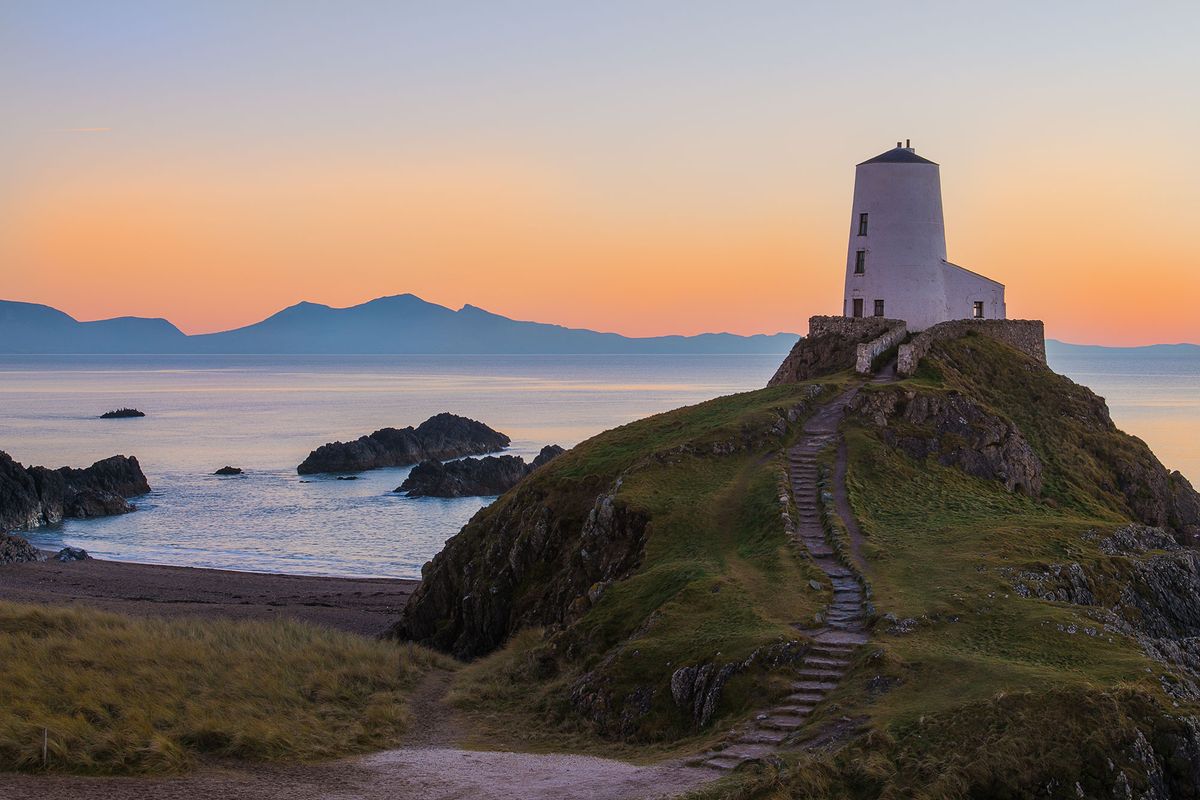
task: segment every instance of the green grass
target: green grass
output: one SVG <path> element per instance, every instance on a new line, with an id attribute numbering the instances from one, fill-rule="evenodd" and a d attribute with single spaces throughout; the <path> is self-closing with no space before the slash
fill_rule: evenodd
<path id="1" fill-rule="evenodd" d="M 781 677 L 754 668 L 729 681 L 723 694 L 718 720 L 701 732 L 673 701 L 669 686 L 671 674 L 681 666 L 742 661 L 757 648 L 800 637 L 790 623 L 810 620 L 828 601 L 828 593 L 808 588 L 809 580 L 823 575 L 785 539 L 779 497 L 783 466 L 779 451 L 796 426 L 771 434 L 784 412 L 809 394 L 808 386 L 787 386 L 727 397 L 650 418 L 608 432 L 578 446 L 535 479 L 559 495 L 586 484 L 591 494 L 623 475 L 618 501 L 651 520 L 640 567 L 628 578 L 611 586 L 581 618 L 549 640 L 540 635 L 520 634 L 501 651 L 470 666 L 459 675 L 451 699 L 483 724 L 489 737 L 529 749 L 581 750 L 640 758 L 683 749 L 787 689 Z M 585 675 L 616 701 L 608 720 L 583 722 L 570 697 Z M 623 704 L 631 697 L 648 697 L 648 707 L 628 721 Z"/>
<path id="2" fill-rule="evenodd" d="M 1196 708 L 1175 706 L 1161 691 L 1164 666 L 1147 658 L 1135 642 L 1104 628 L 1097 609 L 1021 597 L 1013 590 L 1014 576 L 1021 571 L 1044 572 L 1051 564 L 1081 564 L 1102 604 L 1116 605 L 1131 558 L 1101 553 L 1089 531 L 1105 535 L 1137 514 L 1138 493 L 1115 488 L 1152 458 L 1144 444 L 1108 425 L 1099 402 L 1086 391 L 988 338 L 969 337 L 938 346 L 913 378 L 891 386 L 866 386 L 864 392 L 959 392 L 1019 427 L 1042 461 L 1045 490 L 1038 498 L 1007 492 L 999 482 L 973 478 L 934 459 L 916 460 L 886 445 L 877 428 L 852 418 L 846 426 L 851 504 L 866 538 L 865 550 L 876 612 L 916 620 L 910 632 L 893 630 L 887 618 L 878 620 L 870 642 L 820 718 L 846 716 L 861 720 L 863 733 L 838 752 L 792 756 L 782 768 L 764 767 L 696 793 L 696 798 L 1015 798 L 1031 796 L 1111 796 L 1117 769 L 1126 771 L 1135 796 L 1148 789 L 1143 765 L 1136 762 L 1136 740 L 1158 742 L 1170 753 L 1181 715 L 1196 714 Z M 1187 765 L 1166 759 L 1167 781 L 1183 792 L 1195 790 Z M 899 419 L 891 425 L 896 433 L 930 436 Z"/>
<path id="3" fill-rule="evenodd" d="M 131 618 L 87 609 L 0 604 L 0 769 L 115 773 L 157 773 L 183 770 L 204 756 L 254 760 L 319 759 L 394 745 L 408 724 L 404 696 L 427 670 L 452 666 L 448 660 L 420 647 L 379 642 L 294 622 L 175 621 Z M 43 763 L 43 735 L 48 751 Z"/>

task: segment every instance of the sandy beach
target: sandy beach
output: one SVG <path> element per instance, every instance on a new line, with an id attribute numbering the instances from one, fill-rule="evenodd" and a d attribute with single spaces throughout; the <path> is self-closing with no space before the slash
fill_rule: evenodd
<path id="1" fill-rule="evenodd" d="M 0 566 L 0 601 L 49 604 L 79 604 L 135 616 L 194 617 L 222 617 L 253 620 L 290 618 L 364 635 L 376 635 L 394 621 L 418 582 L 404 579 L 319 577 L 245 572 L 119 562 L 92 559 L 65 563 L 50 561 Z"/>

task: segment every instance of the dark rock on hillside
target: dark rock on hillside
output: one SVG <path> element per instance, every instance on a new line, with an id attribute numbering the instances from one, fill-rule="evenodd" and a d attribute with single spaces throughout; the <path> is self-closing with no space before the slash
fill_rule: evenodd
<path id="1" fill-rule="evenodd" d="M 943 393 L 897 390 L 861 392 L 851 404 L 849 411 L 882 430 L 883 441 L 919 460 L 931 456 L 944 466 L 954 466 L 973 476 L 1002 482 L 1009 491 L 1017 491 L 1036 496 L 1041 493 L 1043 484 L 1042 465 L 1037 455 L 1015 424 L 987 411 L 970 398 L 956 392 Z"/>
<path id="2" fill-rule="evenodd" d="M 133 408 L 123 408 L 106 412 L 101 415 L 101 419 L 131 418 L 146 417 L 145 413 Z"/>
<path id="3" fill-rule="evenodd" d="M 150 488 L 135 457 L 112 456 L 83 469 L 65 467 L 55 470 L 39 466 L 25 467 L 0 450 L 0 530 L 28 529 L 59 522 L 65 518 L 85 518 L 130 512 L 136 509 L 125 499 L 149 492 Z"/>
<path id="4" fill-rule="evenodd" d="M 240 468 L 229 466 L 225 466 L 215 471 L 213 474 L 217 476 L 230 476 L 243 474 L 243 470 Z"/>
<path id="5" fill-rule="evenodd" d="M 533 470 L 543 465 L 563 451 L 561 447 L 551 445 L 544 448 L 533 462 L 528 464 L 519 456 L 490 456 L 445 462 L 429 460 L 416 465 L 406 479 L 396 491 L 405 493 L 410 497 L 456 497 L 501 495 L 515 486 Z"/>
<path id="6" fill-rule="evenodd" d="M 510 445 L 510 438 L 477 421 L 447 413 L 442 413 L 428 419 L 415 428 L 407 427 L 403 429 L 385 428 L 351 442 L 333 442 L 317 448 L 296 468 L 299 475 L 326 472 L 353 472 L 384 467 L 406 466 L 430 459 L 444 460 L 499 451 Z"/>
<path id="7" fill-rule="evenodd" d="M 625 578 L 639 562 L 646 536 L 646 517 L 615 501 L 620 480 L 585 506 L 582 494 L 558 494 L 538 480 L 479 512 L 422 571 L 422 582 L 387 635 L 427 643 L 461 658 L 476 658 L 500 646 L 511 633 L 524 627 L 561 624 L 574 614 L 579 600 L 588 596 L 589 588 Z M 550 579 L 532 580 L 533 576 L 554 576 Z"/>
<path id="8" fill-rule="evenodd" d="M 897 325 L 899 321 L 882 318 L 842 318 L 814 317 L 810 322 L 810 335 L 798 340 L 770 380 L 768 386 L 797 383 L 855 368 L 858 344 L 869 342 Z"/>
<path id="9" fill-rule="evenodd" d="M 0 565 L 29 562 L 41 560 L 41 555 L 36 548 L 23 538 L 6 533 L 0 532 Z"/>

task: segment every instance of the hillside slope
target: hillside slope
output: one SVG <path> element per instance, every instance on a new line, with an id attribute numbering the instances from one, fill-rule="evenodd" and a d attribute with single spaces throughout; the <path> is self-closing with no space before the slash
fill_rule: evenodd
<path id="1" fill-rule="evenodd" d="M 870 641 L 807 734 L 841 718 L 842 743 L 785 758 L 786 774 L 773 767 L 745 771 L 713 796 L 810 797 L 1190 797 L 1200 775 L 1200 557 L 1193 546 L 1200 521 L 1200 498 L 1183 477 L 1164 468 L 1142 442 L 1115 429 L 1102 399 L 1001 343 L 971 336 L 936 345 L 915 378 L 861 388 L 843 423 L 849 504 L 858 523 L 874 607 Z M 639 754 L 694 751 L 733 723 L 777 699 L 807 644 L 802 623 L 828 600 L 810 561 L 786 545 L 780 518 L 780 455 L 803 421 L 853 377 L 842 374 L 711 401 L 611 430 L 569 451 L 481 513 L 424 569 L 424 582 L 392 632 L 478 661 L 463 671 L 455 696 L 505 739 L 541 748 L 584 747 Z M 683 667 L 726 679 L 705 685 L 699 700 L 671 681 Z M 847 535 L 836 526 L 829 533 L 836 543 Z"/>

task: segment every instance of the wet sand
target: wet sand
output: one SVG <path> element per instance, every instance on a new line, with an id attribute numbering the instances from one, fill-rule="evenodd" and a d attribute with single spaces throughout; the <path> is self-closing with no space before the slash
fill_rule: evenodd
<path id="1" fill-rule="evenodd" d="M 385 629 L 396 617 L 419 582 L 414 580 L 296 576 L 91 560 L 65 563 L 51 561 L 0 566 L 0 601 L 55 605 L 76 604 L 137 616 L 226 618 L 256 620 L 290 618 L 364 635 L 374 635 Z"/>

